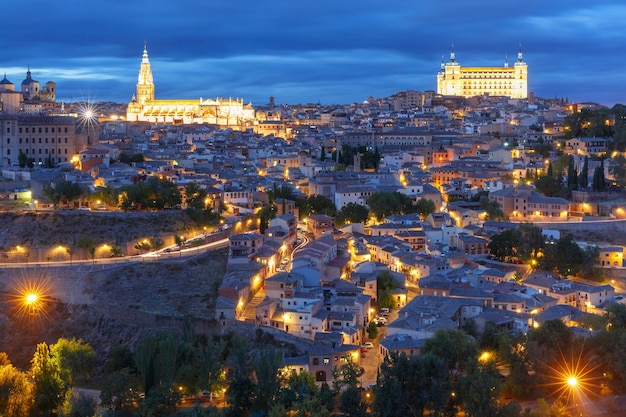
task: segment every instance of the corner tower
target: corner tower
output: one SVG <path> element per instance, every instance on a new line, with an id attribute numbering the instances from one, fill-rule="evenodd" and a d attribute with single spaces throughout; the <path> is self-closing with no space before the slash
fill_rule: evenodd
<path id="1" fill-rule="evenodd" d="M 154 100 L 154 88 L 153 77 L 151 69 L 146 45 L 144 44 L 143 54 L 138 77 L 138 82 L 136 86 L 136 99 L 140 105 L 144 106 L 146 102 Z"/>

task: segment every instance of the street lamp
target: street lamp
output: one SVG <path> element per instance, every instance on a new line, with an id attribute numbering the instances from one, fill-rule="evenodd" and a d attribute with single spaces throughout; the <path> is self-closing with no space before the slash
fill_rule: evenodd
<path id="1" fill-rule="evenodd" d="M 576 376 L 570 375 L 567 379 L 567 381 L 566 381 L 570 391 L 570 396 L 572 405 L 571 406 L 571 415 L 574 416 L 575 414 L 575 393 L 578 386 L 578 380 Z"/>

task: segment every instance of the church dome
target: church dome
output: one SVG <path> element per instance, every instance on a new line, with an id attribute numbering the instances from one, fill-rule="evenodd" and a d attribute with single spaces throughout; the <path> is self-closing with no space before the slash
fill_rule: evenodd
<path id="1" fill-rule="evenodd" d="M 4 85 L 8 86 L 9 85 L 13 86 L 14 84 L 8 80 L 5 73 L 4 77 L 1 81 L 0 79 L 0 85 Z"/>

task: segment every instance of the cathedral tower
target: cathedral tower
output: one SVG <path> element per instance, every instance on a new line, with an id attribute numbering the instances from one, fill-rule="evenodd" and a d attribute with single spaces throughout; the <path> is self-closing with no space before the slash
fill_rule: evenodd
<path id="1" fill-rule="evenodd" d="M 145 105 L 146 101 L 154 101 L 154 88 L 153 77 L 148 56 L 146 45 L 144 44 L 143 54 L 138 77 L 138 82 L 136 86 L 136 99 L 141 105 Z"/>

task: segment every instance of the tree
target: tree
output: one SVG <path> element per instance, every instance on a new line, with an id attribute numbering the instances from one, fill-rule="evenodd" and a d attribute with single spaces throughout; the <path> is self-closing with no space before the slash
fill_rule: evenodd
<path id="1" fill-rule="evenodd" d="M 370 321 L 366 330 L 368 335 L 368 338 L 373 339 L 375 339 L 378 335 L 378 329 L 376 324 L 374 321 Z"/>
<path id="2" fill-rule="evenodd" d="M 185 203 L 188 208 L 201 210 L 206 208 L 205 201 L 207 197 L 207 192 L 199 186 L 197 182 L 193 181 L 185 185 Z"/>
<path id="3" fill-rule="evenodd" d="M 275 218 L 277 210 L 275 204 L 265 204 L 257 214 L 259 221 L 259 230 L 262 235 L 269 226 L 269 223 L 271 219 Z"/>
<path id="4" fill-rule="evenodd" d="M 373 407 L 376 414 L 383 417 L 402 416 L 420 416 L 429 415 L 442 416 L 451 397 L 452 385 L 448 367 L 444 359 L 431 353 L 425 353 L 408 357 L 405 353 L 399 354 L 392 351 L 384 360 L 380 368 Z"/>
<path id="5" fill-rule="evenodd" d="M 582 190 L 586 189 L 588 185 L 588 156 L 586 155 L 584 159 L 584 161 L 582 169 L 579 175 L 579 185 Z"/>
<path id="6" fill-rule="evenodd" d="M 626 158 L 621 155 L 617 155 L 610 160 L 608 170 L 611 175 L 613 175 L 620 187 L 626 187 Z"/>
<path id="7" fill-rule="evenodd" d="M 29 166 L 29 159 L 27 154 L 23 153 L 21 149 L 19 150 L 18 159 L 19 167 L 21 168 L 25 168 L 28 164 Z"/>
<path id="8" fill-rule="evenodd" d="M 27 375 L 17 369 L 10 363 L 0 365 L 0 414 L 4 417 L 21 417 L 27 415 L 32 403 L 32 387 L 27 378 Z"/>
<path id="9" fill-rule="evenodd" d="M 31 361 L 31 368 L 30 373 L 33 383 L 33 394 L 34 400 L 32 408 L 35 413 L 42 415 L 55 415 L 61 408 L 68 398 L 70 391 L 69 387 L 64 381 L 52 354 L 50 347 L 44 342 L 37 345 L 37 349 Z"/>
<path id="10" fill-rule="evenodd" d="M 432 338 L 426 340 L 422 353 L 431 353 L 444 359 L 450 371 L 456 370 L 462 372 L 468 359 L 477 357 L 478 347 L 476 342 L 468 337 L 466 333 L 461 330 L 447 329 L 438 330 Z"/>
<path id="11" fill-rule="evenodd" d="M 521 223 L 516 230 L 517 230 L 519 237 L 517 249 L 517 257 L 525 261 L 528 261 L 532 259 L 537 259 L 542 253 L 545 246 L 545 239 L 542 233 L 542 229 L 530 223 Z"/>
<path id="12" fill-rule="evenodd" d="M 535 186 L 538 192 L 548 197 L 555 197 L 563 195 L 564 191 L 562 187 L 560 182 L 551 175 L 547 174 L 539 177 L 535 183 Z"/>
<path id="13" fill-rule="evenodd" d="M 283 365 L 283 351 L 279 349 L 271 349 L 268 348 L 259 350 L 254 360 L 254 365 L 256 381 L 256 388 L 253 409 L 258 410 L 268 410 L 277 399 L 282 380 L 279 376 L 279 371 Z"/>
<path id="14" fill-rule="evenodd" d="M 367 200 L 367 204 L 370 208 L 371 213 L 374 214 L 379 221 L 390 215 L 412 213 L 417 212 L 411 198 L 398 192 L 373 192 Z"/>
<path id="15" fill-rule="evenodd" d="M 508 229 L 491 237 L 488 247 L 491 254 L 501 261 L 504 261 L 508 258 L 516 256 L 520 240 L 520 233 L 515 229 Z"/>
<path id="16" fill-rule="evenodd" d="M 366 223 L 368 219 L 369 215 L 369 210 L 365 206 L 355 203 L 349 203 L 337 212 L 335 219 L 335 224 L 340 227 L 346 224 L 355 223 Z"/>
<path id="17" fill-rule="evenodd" d="M 559 274 L 566 277 L 572 275 L 576 275 L 581 269 L 582 263 L 584 259 L 584 254 L 582 250 L 573 240 L 572 235 L 566 235 L 560 239 L 553 245 L 546 246 L 545 256 L 540 259 L 540 264 L 543 269 L 549 270 L 556 269 Z"/>
<path id="18" fill-rule="evenodd" d="M 571 190 L 576 190 L 578 186 L 579 179 L 578 178 L 578 174 L 575 166 L 574 159 L 574 158 L 571 154 L 569 158 L 568 169 L 567 180 L 568 188 L 571 192 Z"/>
<path id="19" fill-rule="evenodd" d="M 423 220 L 430 214 L 436 211 L 436 206 L 434 200 L 426 199 L 422 197 L 416 203 L 416 211 Z"/>
<path id="20" fill-rule="evenodd" d="M 70 181 L 61 181 L 55 185 L 55 187 L 61 195 L 61 199 L 66 201 L 70 203 L 76 200 L 81 197 L 85 191 L 78 183 Z"/>
<path id="21" fill-rule="evenodd" d="M 486 196 L 482 196 L 480 199 L 480 205 L 481 209 L 485 210 L 489 220 L 505 220 L 505 217 L 499 203 L 495 200 L 490 199 Z"/>
<path id="22" fill-rule="evenodd" d="M 468 371 L 459 377 L 459 384 L 460 397 L 465 415 L 469 417 L 498 417 L 498 398 L 500 387 L 497 370 L 494 363 L 491 361 L 479 364 L 473 359 L 468 367 Z M 509 414 L 511 417 L 515 414 Z"/>
<path id="23" fill-rule="evenodd" d="M 53 208 L 56 210 L 62 198 L 62 195 L 59 189 L 53 185 L 48 184 L 43 186 L 42 193 L 43 197 L 49 202 L 53 204 Z"/>
<path id="24" fill-rule="evenodd" d="M 322 143 L 320 155 L 320 161 L 325 161 L 326 158 L 326 154 L 325 147 Z"/>
<path id="25" fill-rule="evenodd" d="M 74 388 L 74 382 L 78 379 L 89 376 L 95 363 L 95 352 L 92 347 L 81 339 L 71 339 L 59 338 L 56 344 L 52 345 L 50 351 L 59 370 L 60 375 L 63 380 L 70 388 Z"/>
<path id="26" fill-rule="evenodd" d="M 321 195 L 314 195 L 303 198 L 296 199 L 296 205 L 299 209 L 300 218 L 305 218 L 312 214 L 325 214 L 333 217 L 336 213 L 336 208 L 334 202 L 330 199 Z"/>
<path id="27" fill-rule="evenodd" d="M 79 248 L 86 250 L 92 259 L 92 262 L 95 262 L 95 257 L 96 245 L 92 237 L 90 236 L 82 235 L 78 240 L 76 244 Z"/>
<path id="28" fill-rule="evenodd" d="M 592 190 L 595 191 L 604 191 L 605 189 L 605 183 L 604 172 L 602 168 L 600 167 L 596 167 L 594 171 L 592 182 Z"/>

